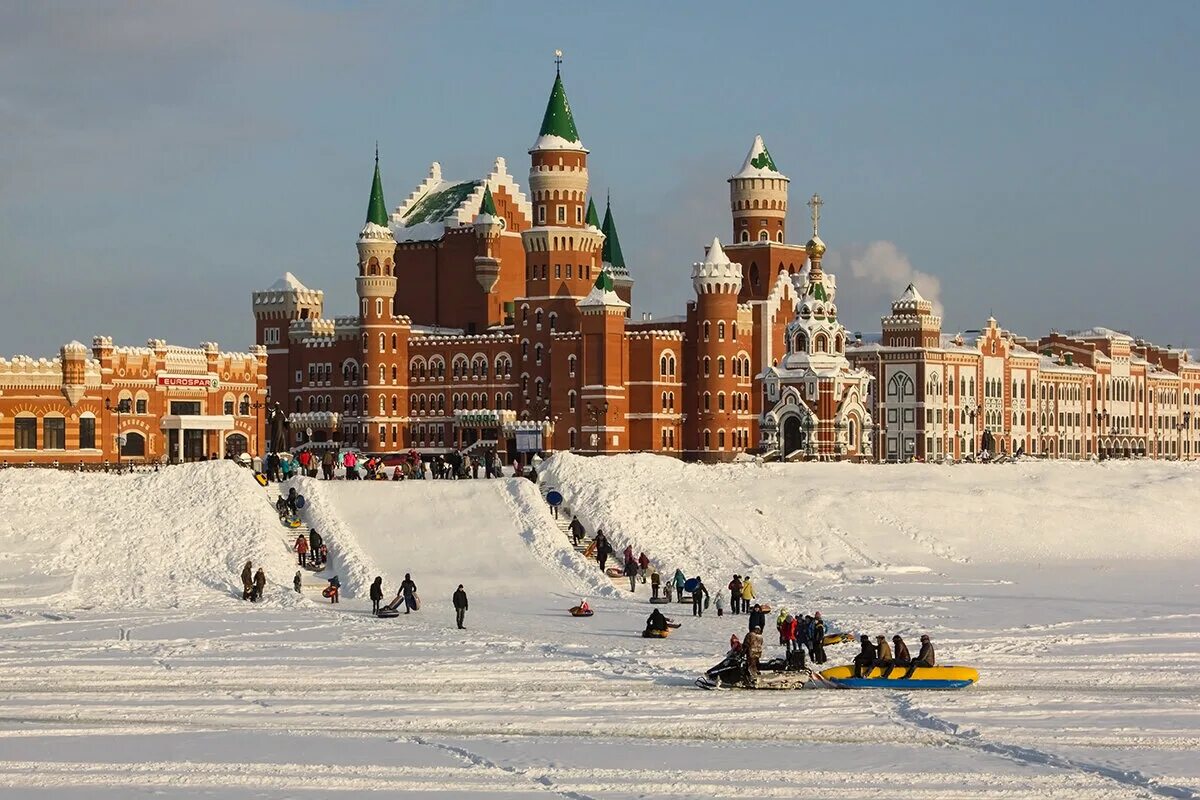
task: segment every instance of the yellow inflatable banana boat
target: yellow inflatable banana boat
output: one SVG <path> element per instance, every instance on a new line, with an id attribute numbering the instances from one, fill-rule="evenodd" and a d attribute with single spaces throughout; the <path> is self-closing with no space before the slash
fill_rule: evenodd
<path id="1" fill-rule="evenodd" d="M 895 667 L 888 678 L 883 677 L 883 670 L 874 668 L 862 678 L 855 678 L 852 664 L 826 669 L 820 673 L 821 677 L 842 688 L 945 689 L 957 689 L 972 685 L 978 681 L 979 675 L 975 668 L 960 666 L 917 667 L 911 677 L 906 678 L 907 668 Z"/>

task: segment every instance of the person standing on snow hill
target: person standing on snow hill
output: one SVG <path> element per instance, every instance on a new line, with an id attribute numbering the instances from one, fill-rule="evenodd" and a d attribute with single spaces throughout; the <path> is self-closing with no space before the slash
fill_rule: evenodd
<path id="1" fill-rule="evenodd" d="M 318 566 L 318 560 L 323 542 L 322 537 L 314 527 L 309 533 L 309 547 L 308 549 L 310 557 L 314 566 Z"/>
<path id="2" fill-rule="evenodd" d="M 757 628 L 760 634 L 765 627 L 765 612 L 763 612 L 760 605 L 756 604 L 750 610 L 748 622 L 748 630 L 752 631 Z"/>
<path id="3" fill-rule="evenodd" d="M 264 570 L 260 567 L 255 574 L 253 580 L 253 588 L 250 597 L 251 602 L 255 602 L 262 598 L 266 580 Z"/>
<path id="4" fill-rule="evenodd" d="M 657 571 L 653 571 L 650 576 L 652 595 L 652 599 L 657 600 L 659 596 L 661 581 L 661 576 Z"/>
<path id="5" fill-rule="evenodd" d="M 718 617 L 722 617 L 724 615 L 725 605 L 725 596 L 723 592 L 718 591 L 714 603 Z"/>
<path id="6" fill-rule="evenodd" d="M 692 593 L 693 616 L 699 617 L 703 617 L 703 611 L 708 602 L 709 594 L 701 578 L 697 575 L 696 579 L 697 583 L 695 588 Z"/>
<path id="7" fill-rule="evenodd" d="M 824 648 L 824 640 L 826 633 L 825 624 L 819 611 L 816 611 L 813 619 L 812 636 L 812 651 L 811 655 L 814 663 L 819 664 L 825 663 L 827 659 Z"/>
<path id="8" fill-rule="evenodd" d="M 400 585 L 400 591 L 403 595 L 406 608 L 405 614 L 409 614 L 415 603 L 414 598 L 416 591 L 416 584 L 411 578 L 410 574 L 406 573 L 404 579 Z"/>
<path id="9" fill-rule="evenodd" d="M 677 568 L 673 577 L 673 581 L 678 602 L 683 602 L 683 597 L 686 581 L 686 577 L 680 568 Z"/>
<path id="10" fill-rule="evenodd" d="M 371 584 L 369 594 L 372 605 L 372 614 L 378 615 L 380 607 L 380 603 L 383 597 L 382 582 L 382 576 L 377 576 Z"/>
<path id="11" fill-rule="evenodd" d="M 730 593 L 731 613 L 735 615 L 739 614 L 741 609 L 741 600 L 742 584 L 740 576 L 735 574 L 728 587 Z"/>
<path id="12" fill-rule="evenodd" d="M 241 573 L 241 577 L 243 584 L 243 600 L 250 600 L 253 589 L 253 570 L 251 561 L 247 561 Z"/>
<path id="13" fill-rule="evenodd" d="M 611 546 L 608 541 L 602 530 L 598 530 L 595 537 L 596 545 L 596 555 L 601 571 L 604 571 L 608 557 L 611 551 Z"/>
<path id="14" fill-rule="evenodd" d="M 456 613 L 456 624 L 458 629 L 465 629 L 464 621 L 465 614 L 468 609 L 468 600 L 467 595 L 462 584 L 459 584 L 453 595 L 452 600 Z"/>
<path id="15" fill-rule="evenodd" d="M 647 575 L 650 563 L 648 556 L 643 552 L 641 552 L 638 560 L 640 579 L 644 585 L 647 581 Z"/>
<path id="16" fill-rule="evenodd" d="M 636 582 L 638 570 L 637 564 L 634 560 L 630 559 L 625 562 L 624 572 L 630 583 L 630 592 L 636 592 Z"/>
<path id="17" fill-rule="evenodd" d="M 304 534 L 302 533 L 298 535 L 294 544 L 294 548 L 298 555 L 298 565 L 302 567 L 305 565 L 308 548 L 308 541 Z"/>
<path id="18" fill-rule="evenodd" d="M 577 515 L 572 515 L 572 520 L 570 524 L 570 532 L 572 537 L 573 545 L 577 547 L 584 536 L 584 529 L 583 525 L 578 519 Z"/>

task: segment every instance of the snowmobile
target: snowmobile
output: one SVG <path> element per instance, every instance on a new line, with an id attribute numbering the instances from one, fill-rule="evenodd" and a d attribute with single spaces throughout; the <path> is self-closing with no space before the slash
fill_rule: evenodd
<path id="1" fill-rule="evenodd" d="M 791 658 L 775 658 L 768 660 L 760 660 L 757 680 L 750 678 L 745 653 L 740 649 L 731 649 L 723 660 L 706 671 L 704 675 L 696 679 L 695 684 L 700 688 L 707 689 L 730 688 L 759 689 L 795 689 L 824 688 L 829 684 L 823 677 L 804 666 L 803 654 L 798 651 L 793 653 Z"/>

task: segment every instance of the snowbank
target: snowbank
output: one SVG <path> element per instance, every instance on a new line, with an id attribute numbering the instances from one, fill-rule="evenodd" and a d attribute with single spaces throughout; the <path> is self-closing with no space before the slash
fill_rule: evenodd
<path id="1" fill-rule="evenodd" d="M 1200 554 L 1200 524 L 1196 517 L 1200 492 L 1200 465 L 1158 462 L 1109 462 L 1103 463 L 1026 462 L 1012 465 L 956 465 L 749 464 L 699 465 L 652 455 L 587 458 L 561 453 L 544 462 L 541 480 L 562 490 L 568 505 L 585 515 L 589 530 L 600 527 L 657 559 L 663 567 L 722 574 L 754 567 L 816 571 L 891 570 L 918 567 L 937 569 L 949 563 L 1046 563 L 1087 559 L 1165 559 Z"/>
<path id="2" fill-rule="evenodd" d="M 322 533 L 330 549 L 330 572 L 340 575 L 345 597 L 365 597 L 372 578 L 381 574 L 389 600 L 406 572 L 411 572 L 421 594 L 447 601 L 459 583 L 465 584 L 470 594 L 505 600 L 555 592 L 593 596 L 616 595 L 610 582 L 571 548 L 565 535 L 556 527 L 544 500 L 530 481 L 517 479 L 442 481 L 368 482 L 322 481 L 300 477 L 294 483 L 306 499 L 305 521 Z"/>
<path id="3" fill-rule="evenodd" d="M 272 588 L 289 587 L 294 568 L 282 543 L 283 530 L 271 505 L 272 495 L 255 483 L 250 472 L 224 461 L 170 467 L 154 473 L 115 475 L 62 472 L 38 469 L 0 471 L 0 551 L 11 554 L 0 563 L 0 603 L 11 606 L 30 604 L 101 608 L 202 606 L 224 601 L 241 603 L 241 567 L 247 559 L 264 568 Z M 268 588 L 266 601 L 276 604 L 296 603 L 294 596 Z"/>

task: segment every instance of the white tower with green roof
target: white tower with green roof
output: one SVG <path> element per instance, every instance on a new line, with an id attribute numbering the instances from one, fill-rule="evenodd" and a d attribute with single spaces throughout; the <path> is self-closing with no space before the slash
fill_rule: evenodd
<path id="1" fill-rule="evenodd" d="M 731 207 L 733 218 L 735 243 L 760 242 L 782 243 L 786 241 L 787 202 L 789 179 L 779 171 L 761 136 L 756 135 L 741 169 L 729 178 Z"/>

